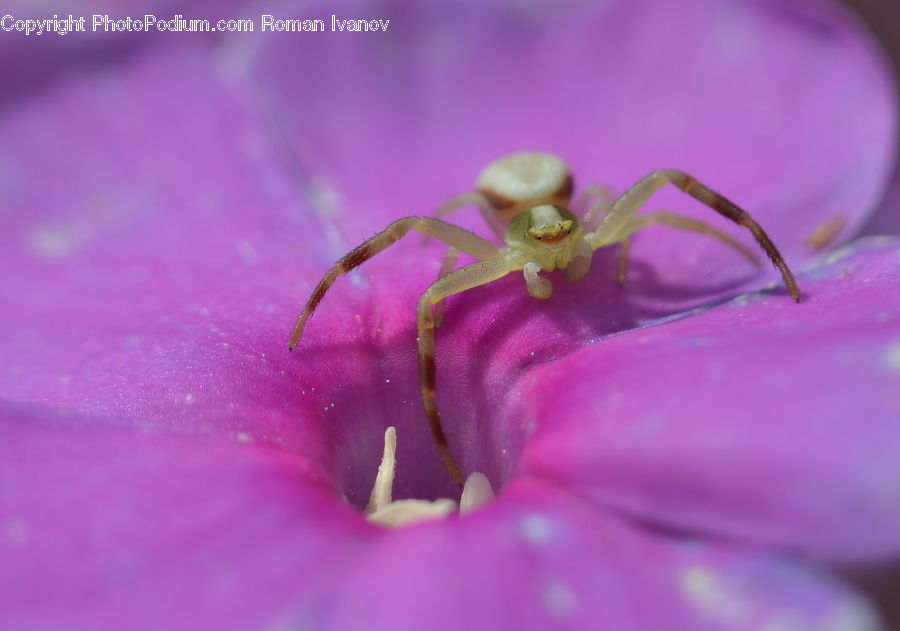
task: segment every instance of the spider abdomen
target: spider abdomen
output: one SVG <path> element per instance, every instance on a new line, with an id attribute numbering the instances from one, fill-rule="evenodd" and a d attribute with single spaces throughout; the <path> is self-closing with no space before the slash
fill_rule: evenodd
<path id="1" fill-rule="evenodd" d="M 570 168 L 562 159 L 550 153 L 534 152 L 518 152 L 506 156 L 489 164 L 481 171 L 476 184 L 477 191 L 484 196 L 504 224 L 509 224 L 514 217 L 533 207 L 546 204 L 564 206 L 568 206 L 571 200 L 574 184 Z"/>

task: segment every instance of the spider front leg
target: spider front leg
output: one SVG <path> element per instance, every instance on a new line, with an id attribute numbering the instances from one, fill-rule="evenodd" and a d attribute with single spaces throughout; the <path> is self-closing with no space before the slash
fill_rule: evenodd
<path id="1" fill-rule="evenodd" d="M 634 214 L 649 198 L 653 193 L 667 183 L 671 183 L 730 220 L 750 230 L 757 242 L 780 272 L 792 298 L 799 303 L 799 290 L 793 275 L 778 250 L 759 224 L 745 211 L 723 196 L 697 181 L 694 177 L 678 170 L 662 170 L 647 175 L 620 197 L 614 204 L 598 228 L 587 236 L 593 250 L 619 241 L 629 235 L 629 229 L 633 224 Z"/>
<path id="2" fill-rule="evenodd" d="M 439 451 L 441 458 L 454 481 L 462 487 L 465 479 L 451 454 L 436 403 L 435 330 L 435 322 L 432 306 L 450 296 L 498 279 L 522 267 L 513 258 L 505 257 L 488 260 L 463 267 L 438 280 L 428 288 L 419 301 L 417 311 L 418 349 L 421 397 L 430 428 Z"/>
<path id="3" fill-rule="evenodd" d="M 289 349 L 293 350 L 298 344 L 308 320 L 324 296 L 337 278 L 355 268 L 396 242 L 412 230 L 437 238 L 451 246 L 483 260 L 498 258 L 502 251 L 495 245 L 475 234 L 436 218 L 411 216 L 400 219 L 392 223 L 384 230 L 366 241 L 339 260 L 324 276 L 313 291 L 295 325 L 290 338 Z"/>
<path id="4" fill-rule="evenodd" d="M 517 263 L 515 269 L 522 268 L 528 294 L 539 299 L 548 299 L 552 296 L 553 288 L 551 281 L 540 274 L 543 268 L 536 262 L 528 262 L 523 265 Z M 589 269 L 591 250 L 586 245 L 576 250 L 576 255 L 571 266 L 566 269 L 567 276 L 571 282 L 585 275 Z M 458 260 L 460 250 L 450 247 L 446 255 L 438 279 L 444 278 L 453 271 Z M 445 309 L 445 300 L 440 300 L 434 306 L 435 327 L 440 327 L 443 321 Z M 577 258 L 581 255 L 585 258 Z"/>

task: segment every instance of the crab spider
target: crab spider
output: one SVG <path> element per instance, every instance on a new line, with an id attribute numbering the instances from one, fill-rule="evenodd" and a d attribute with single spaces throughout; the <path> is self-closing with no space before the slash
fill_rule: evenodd
<path id="1" fill-rule="evenodd" d="M 542 273 L 562 269 L 570 283 L 588 274 L 593 250 L 618 243 L 622 245 L 617 274 L 620 283 L 624 280 L 631 235 L 653 224 L 709 235 L 740 251 L 752 261 L 758 262 L 754 254 L 733 238 L 701 221 L 667 212 L 635 214 L 656 190 L 670 183 L 732 221 L 749 229 L 756 241 L 779 271 L 792 298 L 799 302 L 799 291 L 794 277 L 772 241 L 748 213 L 686 173 L 676 170 L 659 170 L 645 176 L 610 205 L 604 189 L 592 186 L 581 196 L 580 205 L 588 207 L 582 223 L 569 209 L 574 187 L 570 168 L 558 157 L 549 153 L 522 152 L 509 155 L 489 164 L 479 175 L 475 192 L 461 195 L 440 206 L 435 217 L 415 216 L 400 218 L 344 256 L 326 273 L 309 298 L 291 334 L 289 347 L 292 351 L 301 339 L 306 323 L 335 280 L 382 251 L 412 230 L 440 240 L 451 246 L 437 279 L 420 297 L 417 308 L 418 350 L 421 398 L 428 422 L 442 459 L 453 479 L 462 486 L 464 478 L 451 454 L 436 403 L 435 330 L 437 324 L 435 310 L 446 297 L 483 285 L 516 271 L 522 271 L 528 293 L 534 298 L 550 299 L 553 284 Z M 439 218 L 474 203 L 496 235 L 506 244 L 502 247 Z M 454 270 L 459 251 L 472 255 L 479 261 Z"/>

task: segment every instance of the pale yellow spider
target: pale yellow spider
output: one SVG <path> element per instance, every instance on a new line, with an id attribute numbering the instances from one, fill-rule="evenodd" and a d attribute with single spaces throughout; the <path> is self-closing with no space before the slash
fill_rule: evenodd
<path id="1" fill-rule="evenodd" d="M 749 229 L 760 246 L 781 273 L 790 295 L 799 302 L 799 292 L 795 279 L 772 241 L 748 213 L 683 171 L 662 169 L 645 176 L 610 205 L 604 200 L 594 202 L 581 223 L 569 209 L 574 185 L 570 169 L 563 160 L 550 153 L 517 152 L 490 163 L 479 175 L 475 192 L 463 194 L 440 206 L 438 217 L 474 203 L 497 236 L 505 242 L 505 248 L 436 217 L 411 216 L 399 219 L 340 259 L 324 276 L 311 295 L 292 332 L 289 347 L 292 351 L 299 343 L 307 321 L 336 278 L 352 270 L 414 230 L 451 245 L 438 278 L 419 299 L 417 313 L 419 372 L 422 402 L 441 457 L 453 479 L 462 486 L 463 477 L 450 452 L 436 404 L 435 329 L 441 315 L 432 309 L 447 297 L 490 282 L 521 269 L 529 295 L 546 300 L 552 293 L 552 283 L 540 273 L 564 268 L 568 282 L 578 281 L 588 273 L 594 249 L 618 243 L 622 245 L 617 276 L 620 283 L 624 281 L 630 236 L 655 223 L 712 236 L 737 249 L 756 263 L 756 256 L 731 237 L 701 221 L 667 212 L 635 214 L 654 192 L 669 182 L 730 220 Z M 479 262 L 454 270 L 459 250 L 478 258 Z M 591 187 L 580 198 L 583 206 L 593 197 L 603 197 L 603 188 Z"/>

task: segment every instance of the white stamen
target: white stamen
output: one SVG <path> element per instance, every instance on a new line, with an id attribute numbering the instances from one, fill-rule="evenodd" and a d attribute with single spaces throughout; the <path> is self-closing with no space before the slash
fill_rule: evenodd
<path id="1" fill-rule="evenodd" d="M 493 500 L 494 494 L 490 482 L 484 474 L 477 472 L 471 474 L 466 480 L 460 501 L 460 514 L 466 514 Z"/>
<path id="2" fill-rule="evenodd" d="M 370 515 L 390 504 L 391 502 L 396 462 L 396 428 L 392 426 L 385 430 L 383 455 L 372 490 L 369 503 L 365 512 Z"/>
<path id="3" fill-rule="evenodd" d="M 370 499 L 365 511 L 368 521 L 386 527 L 392 528 L 445 518 L 457 512 L 457 502 L 444 498 L 433 501 L 410 499 L 392 501 L 392 487 L 394 482 L 396 463 L 396 428 L 390 427 L 385 431 L 383 456 L 377 472 Z M 493 497 L 493 491 L 487 478 L 482 473 L 472 473 L 465 484 L 461 501 L 465 507 L 459 512 L 468 512 L 491 501 Z"/>
<path id="4" fill-rule="evenodd" d="M 443 498 L 431 502 L 424 500 L 409 499 L 396 501 L 368 515 L 367 519 L 372 522 L 385 527 L 394 528 L 424 522 L 442 519 L 456 512 L 457 504 L 451 500 Z"/>

